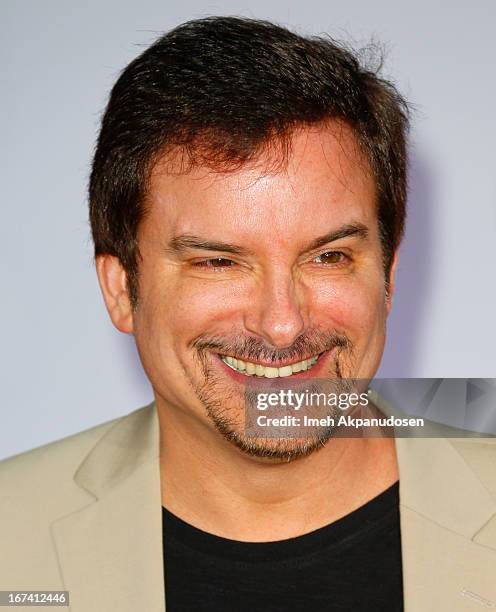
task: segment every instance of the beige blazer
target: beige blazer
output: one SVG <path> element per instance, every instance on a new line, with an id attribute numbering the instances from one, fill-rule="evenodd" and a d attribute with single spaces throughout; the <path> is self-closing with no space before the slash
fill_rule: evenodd
<path id="1" fill-rule="evenodd" d="M 71 610 L 75 612 L 163 612 L 165 608 L 159 458 L 159 431 L 155 405 L 151 404 L 126 416 L 0 462 L 0 590 L 66 590 L 70 592 Z M 474 611 L 496 608 L 496 445 L 490 440 L 396 439 L 400 476 L 400 502 L 405 608 L 407 612 Z"/>

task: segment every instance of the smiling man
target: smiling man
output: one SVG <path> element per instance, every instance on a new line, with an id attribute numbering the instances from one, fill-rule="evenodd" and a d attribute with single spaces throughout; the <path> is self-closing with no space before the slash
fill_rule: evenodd
<path id="1" fill-rule="evenodd" d="M 98 278 L 111 320 L 120 331 L 134 335 L 142 364 L 154 390 L 154 403 L 124 417 L 2 463 L 2 477 L 11 493 L 1 522 L 7 526 L 2 588 L 68 589 L 73 610 L 215 610 L 467 610 L 481 593 L 489 594 L 492 532 L 483 528 L 496 513 L 488 462 L 491 450 L 474 442 L 455 446 L 448 441 L 336 436 L 334 428 L 316 428 L 305 436 L 250 436 L 246 429 L 248 388 L 255 382 L 268 390 L 274 384 L 310 385 L 328 379 L 344 390 L 351 379 L 371 381 L 380 363 L 393 290 L 396 258 L 405 220 L 407 106 L 394 87 L 360 64 L 348 50 L 326 38 L 305 38 L 269 23 L 239 18 L 213 18 L 188 22 L 162 37 L 124 70 L 114 87 L 102 123 L 90 181 L 90 212 Z"/>
<path id="2" fill-rule="evenodd" d="M 383 348 L 386 316 L 388 309 L 382 247 L 376 213 L 376 191 L 371 172 L 351 129 L 332 121 L 324 125 L 299 127 L 289 135 L 291 152 L 283 163 L 278 145 L 235 170 L 213 170 L 202 164 L 186 171 L 171 166 L 176 160 L 174 150 L 153 169 L 147 196 L 148 211 L 137 232 L 140 249 L 139 300 L 134 312 L 126 295 L 126 278 L 118 257 L 104 254 L 98 260 L 98 273 L 112 321 L 123 332 L 134 333 L 145 370 L 154 386 L 159 414 L 163 422 L 163 444 L 165 453 L 180 442 L 189 447 L 199 438 L 206 445 L 225 446 L 218 433 L 253 455 L 266 455 L 268 440 L 254 448 L 243 436 L 245 377 L 371 377 L 377 368 Z M 283 459 L 288 441 L 279 442 Z M 175 456 L 164 462 L 167 474 Z M 329 462 L 324 456 L 332 447 L 324 450 L 318 461 Z M 236 453 L 230 462 L 245 459 Z M 274 159 L 280 166 L 271 169 Z"/>

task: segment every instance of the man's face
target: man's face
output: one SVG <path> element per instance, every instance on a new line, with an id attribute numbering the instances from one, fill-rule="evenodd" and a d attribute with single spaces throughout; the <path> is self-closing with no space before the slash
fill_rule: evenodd
<path id="1" fill-rule="evenodd" d="M 269 447 L 281 451 L 281 441 L 258 440 L 255 446 L 244 438 L 244 390 L 249 377 L 313 378 L 338 377 L 371 378 L 377 369 L 383 350 L 388 307 L 376 209 L 375 182 L 350 130 L 336 125 L 334 130 L 322 128 L 304 129 L 294 134 L 289 162 L 274 172 L 263 156 L 238 170 L 221 174 L 200 166 L 186 173 L 174 171 L 170 162 L 158 164 L 152 173 L 148 202 L 150 209 L 139 230 L 139 246 L 142 257 L 139 272 L 139 305 L 133 316 L 133 329 L 144 368 L 154 388 L 159 409 L 171 411 L 186 424 L 193 420 L 218 432 L 252 454 L 263 454 Z M 283 446 L 295 456 L 304 452 L 302 441 L 294 440 Z"/>

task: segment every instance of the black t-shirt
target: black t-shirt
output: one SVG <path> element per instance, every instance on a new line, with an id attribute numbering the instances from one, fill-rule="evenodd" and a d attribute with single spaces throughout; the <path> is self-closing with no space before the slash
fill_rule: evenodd
<path id="1" fill-rule="evenodd" d="M 307 534 L 293 538 L 274 542 L 250 543 L 230 540 L 204 532 L 183 521 L 163 508 L 164 557 L 167 612 L 245 612 L 299 612 L 338 611 L 397 612 L 403 610 L 401 547 L 399 513 L 399 485 L 396 483 L 371 501 L 341 519 Z"/>

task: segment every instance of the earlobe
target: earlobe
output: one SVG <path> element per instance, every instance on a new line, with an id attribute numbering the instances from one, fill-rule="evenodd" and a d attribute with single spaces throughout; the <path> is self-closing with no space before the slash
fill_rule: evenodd
<path id="1" fill-rule="evenodd" d="M 99 282 L 107 310 L 114 325 L 120 331 L 126 333 L 133 333 L 133 326 L 132 309 L 127 286 L 127 274 L 118 258 L 108 254 L 96 256 L 96 269 Z"/>

